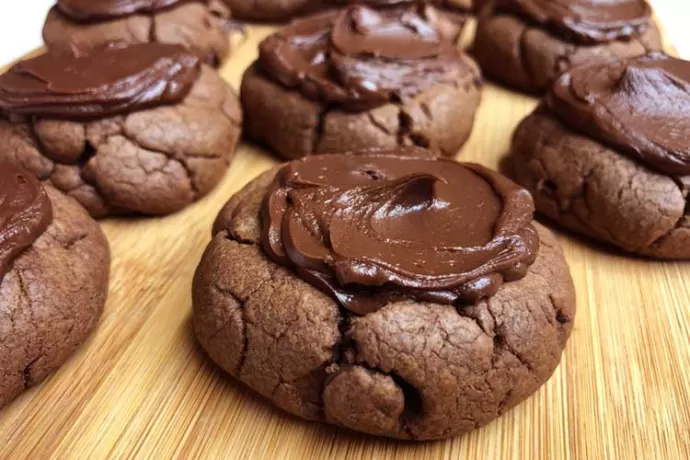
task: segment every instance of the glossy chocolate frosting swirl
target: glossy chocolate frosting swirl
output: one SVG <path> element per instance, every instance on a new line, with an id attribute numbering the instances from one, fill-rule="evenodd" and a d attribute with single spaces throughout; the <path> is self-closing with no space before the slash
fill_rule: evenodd
<path id="1" fill-rule="evenodd" d="M 179 3 L 185 2 L 191 0 L 57 0 L 57 5 L 61 12 L 74 19 L 80 21 L 98 20 L 124 16 L 139 13 L 152 13 Z"/>
<path id="2" fill-rule="evenodd" d="M 538 236 L 531 225 L 534 208 L 530 194 L 502 176 L 478 165 L 426 158 L 410 152 L 405 156 L 396 156 L 396 151 L 353 155 L 343 154 L 313 156 L 288 163 L 278 172 L 265 197 L 262 207 L 263 234 L 262 239 L 264 249 L 275 262 L 294 268 L 299 276 L 333 296 L 346 308 L 358 314 L 365 314 L 377 310 L 390 301 L 405 298 L 451 304 L 474 302 L 494 294 L 503 281 L 522 278 L 535 259 L 539 243 Z"/>
<path id="3" fill-rule="evenodd" d="M 660 53 L 652 53 L 646 56 L 574 68 L 559 78 L 546 99 L 547 105 L 572 127 L 638 160 L 649 167 L 670 175 L 690 175 L 690 62 L 673 58 Z"/>
<path id="4" fill-rule="evenodd" d="M 180 46 L 155 43 L 146 43 L 123 48 L 105 48 L 88 55 L 79 57 L 49 53 L 18 63 L 0 77 L 0 109 L 7 113 L 23 115 L 58 117 L 76 120 L 98 118 L 139 110 L 159 105 L 177 103 L 185 97 L 200 74 L 200 60 Z"/>
<path id="5" fill-rule="evenodd" d="M 352 6 L 339 11 L 333 11 L 299 20 L 273 34 L 261 43 L 259 61 L 263 69 L 272 77 L 286 87 L 297 88 L 309 98 L 351 110 L 363 110 L 412 97 L 439 82 L 454 82 L 467 65 L 455 45 L 441 37 L 438 31 L 415 8 L 377 11 L 363 6 Z"/>
<path id="6" fill-rule="evenodd" d="M 0 282 L 8 270 L 13 260 L 24 250 L 33 244 L 48 227 L 52 220 L 52 206 L 46 193 L 34 175 L 26 171 L 18 165 L 5 159 L 0 158 Z"/>
<path id="7" fill-rule="evenodd" d="M 642 34 L 648 29 L 651 18 L 651 9 L 645 0 L 495 0 L 495 5 L 498 10 L 514 13 L 545 27 L 570 40 L 588 43 L 599 43 L 631 38 Z"/>

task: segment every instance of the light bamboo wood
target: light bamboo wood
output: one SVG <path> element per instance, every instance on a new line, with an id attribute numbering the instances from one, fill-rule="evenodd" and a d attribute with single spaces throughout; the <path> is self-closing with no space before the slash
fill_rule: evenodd
<path id="1" fill-rule="evenodd" d="M 210 235 L 211 222 L 225 201 L 258 173 L 277 163 L 271 156 L 245 143 L 223 182 L 210 196 L 185 211 L 166 218 L 108 220 L 103 223 L 112 247 L 113 260 L 110 296 L 99 329 L 80 351 L 48 381 L 29 391 L 0 412 L 0 458 L 59 459 L 143 458 L 274 459 L 542 459 L 643 459 L 678 460 L 690 457 L 690 263 L 661 263 L 631 258 L 564 234 L 559 234 L 576 283 L 579 312 L 562 363 L 550 381 L 534 396 L 489 425 L 466 436 L 441 442 L 417 444 L 364 437 L 347 431 L 298 420 L 274 409 L 241 385 L 225 377 L 206 359 L 194 339 L 191 323 L 191 278 Z M 508 150 L 510 137 L 517 122 L 535 106 L 535 100 L 487 84 L 472 138 L 458 157 L 495 167 Z M 252 27 L 247 40 L 221 72 L 237 88 L 245 66 L 255 58 L 257 42 L 271 30 L 266 27 Z"/>

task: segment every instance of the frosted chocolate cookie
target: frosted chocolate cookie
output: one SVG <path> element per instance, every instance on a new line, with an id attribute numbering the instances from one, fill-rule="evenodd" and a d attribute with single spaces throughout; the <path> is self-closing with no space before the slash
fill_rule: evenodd
<path id="1" fill-rule="evenodd" d="M 122 48 L 106 48 L 81 57 L 49 53 L 19 63 L 0 77 L 0 133 L 5 143 L 0 156 L 16 160 L 43 180 L 76 199 L 96 217 L 117 213 L 167 214 L 181 209 L 208 193 L 222 178 L 233 156 L 241 130 L 241 110 L 236 95 L 210 67 L 200 64 L 199 59 L 180 46 L 149 43 Z"/>
<path id="2" fill-rule="evenodd" d="M 229 201 L 216 220 L 213 239 L 199 264 L 193 286 L 195 332 L 206 352 L 219 366 L 284 410 L 299 416 L 377 435 L 416 440 L 445 438 L 466 432 L 491 421 L 536 391 L 553 374 L 571 330 L 575 309 L 573 285 L 561 249 L 549 231 L 533 222 L 533 204 L 529 193 L 502 176 L 480 166 L 433 159 L 430 152 L 412 147 L 374 153 L 319 155 L 296 160 L 257 178 Z"/>
<path id="3" fill-rule="evenodd" d="M 299 20 L 271 35 L 260 44 L 260 58 L 245 72 L 241 89 L 241 99 L 245 116 L 245 135 L 267 146 L 283 158 L 292 159 L 316 153 L 326 153 L 375 147 L 392 147 L 402 145 L 416 145 L 432 149 L 443 155 L 454 156 L 470 135 L 480 98 L 481 76 L 475 63 L 452 43 L 442 38 L 439 32 L 414 10 L 407 10 L 404 14 L 378 11 L 362 6 L 352 6 L 340 11 L 324 13 Z"/>
<path id="4" fill-rule="evenodd" d="M 473 53 L 486 77 L 521 91 L 536 93 L 545 92 L 561 73 L 577 65 L 604 61 L 609 59 L 640 56 L 662 47 L 659 31 L 652 18 L 652 10 L 645 0 L 610 0 L 605 2 L 590 0 L 486 0 L 479 14 Z"/>
<path id="5" fill-rule="evenodd" d="M 690 179 L 690 62 L 674 59 L 658 52 L 647 56 L 579 67 L 561 76 L 548 94 L 543 104 L 520 124 L 514 136 L 512 152 L 512 165 L 518 182 L 531 191 L 540 212 L 574 231 L 617 246 L 627 251 L 664 259 L 690 259 L 690 207 L 688 200 Z"/>
<path id="6" fill-rule="evenodd" d="M 47 47 L 53 52 L 84 54 L 110 43 L 123 44 L 138 44 L 152 42 L 183 45 L 209 65 L 217 66 L 229 55 L 230 41 L 225 28 L 231 13 L 221 0 L 57 0 L 56 4 L 49 12 L 43 30 L 43 37 Z"/>
<path id="7" fill-rule="evenodd" d="M 393 9 L 415 5 L 426 10 L 428 14 L 438 19 L 449 26 L 454 24 L 461 29 L 472 9 L 472 0 L 466 0 L 256 0 L 252 1 L 240 0 L 223 0 L 231 9 L 235 17 L 242 19 L 264 21 L 286 21 L 298 16 L 317 12 L 321 10 L 337 8 L 350 4 L 361 4 L 376 8 Z"/>
<path id="8" fill-rule="evenodd" d="M 96 222 L 74 201 L 49 186 L 44 188 L 32 174 L 13 162 L 0 157 L 0 407 L 5 405 L 24 390 L 40 382 L 67 360 L 95 328 L 101 315 L 107 294 L 109 270 L 109 250 L 107 241 Z"/>

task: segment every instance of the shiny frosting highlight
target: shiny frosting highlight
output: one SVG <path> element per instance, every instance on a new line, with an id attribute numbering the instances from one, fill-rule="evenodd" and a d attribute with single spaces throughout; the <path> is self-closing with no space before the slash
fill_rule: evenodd
<path id="1" fill-rule="evenodd" d="M 52 221 L 52 206 L 46 193 L 34 175 L 28 172 L 18 165 L 5 159 L 0 159 L 0 282 L 9 269 L 14 259 L 23 251 L 34 243 L 45 231 Z"/>
<path id="2" fill-rule="evenodd" d="M 547 105 L 572 127 L 630 156 L 651 168 L 669 175 L 690 175 L 690 62 L 673 58 L 660 53 L 652 53 L 646 56 L 575 68 L 560 77 L 547 97 Z"/>
<path id="3" fill-rule="evenodd" d="M 627 39 L 640 35 L 648 29 L 651 18 L 651 9 L 645 0 L 495 0 L 495 4 L 499 11 L 505 11 L 517 14 L 539 24 L 568 39 L 589 43 L 603 43 L 616 40 Z"/>
<path id="4" fill-rule="evenodd" d="M 395 151 L 354 155 L 338 154 L 307 157 L 287 164 L 278 172 L 265 197 L 262 207 L 263 234 L 262 239 L 264 249 L 275 262 L 294 268 L 299 276 L 334 297 L 346 308 L 360 315 L 375 311 L 391 301 L 407 298 L 448 304 L 471 303 L 492 296 L 504 281 L 522 278 L 535 259 L 539 244 L 538 235 L 531 225 L 534 208 L 530 194 L 505 178 L 481 166 L 415 156 L 414 152 L 398 157 Z"/>
<path id="5" fill-rule="evenodd" d="M 412 97 L 437 83 L 454 81 L 467 66 L 455 44 L 442 37 L 438 31 L 417 8 L 377 10 L 357 5 L 295 21 L 264 40 L 260 46 L 260 64 L 269 75 L 286 87 L 297 88 L 308 98 L 351 110 L 363 110 Z"/>
<path id="6" fill-rule="evenodd" d="M 72 119 L 94 119 L 139 110 L 160 105 L 177 103 L 185 97 L 200 74 L 200 60 L 180 46 L 155 43 L 146 43 L 123 48 L 105 48 L 81 57 L 48 53 L 16 64 L 0 77 L 0 109 L 7 113 L 35 116 L 58 117 Z"/>
<path id="7" fill-rule="evenodd" d="M 137 13 L 152 13 L 179 3 L 185 2 L 191 0 L 57 0 L 57 6 L 61 12 L 76 20 L 82 21 L 97 20 L 120 17 Z"/>

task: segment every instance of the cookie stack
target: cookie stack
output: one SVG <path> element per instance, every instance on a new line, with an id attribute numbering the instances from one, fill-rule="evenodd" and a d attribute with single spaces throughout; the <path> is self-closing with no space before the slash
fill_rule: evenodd
<path id="1" fill-rule="evenodd" d="M 690 64 L 663 54 L 658 30 L 645 0 L 484 0 L 408 1 L 272 0 L 112 1 L 59 0 L 48 16 L 43 31 L 47 52 L 16 64 L 0 76 L 0 132 L 6 140 L 0 152 L 0 314 L 12 317 L 12 331 L 0 340 L 0 406 L 56 369 L 96 327 L 107 293 L 110 259 L 107 241 L 93 218 L 128 215 L 141 218 L 185 211 L 216 188 L 232 165 L 241 133 L 282 160 L 232 196 L 216 218 L 212 237 L 193 279 L 194 329 L 204 351 L 225 371 L 293 415 L 376 435 L 413 440 L 443 439 L 483 426 L 536 392 L 554 373 L 572 329 L 576 310 L 575 291 L 566 260 L 555 236 L 535 219 L 535 211 L 570 229 L 634 253 L 661 259 L 690 258 L 690 225 L 687 202 L 690 172 Z M 517 127 L 509 159 L 511 179 L 480 165 L 453 160 L 472 134 L 481 99 L 482 75 L 523 92 L 547 94 L 536 110 Z M 284 21 L 301 16 L 265 37 L 242 78 L 239 97 L 215 71 L 230 54 L 230 15 L 244 19 Z M 469 55 L 457 45 L 466 21 L 476 12 L 478 29 Z"/>

